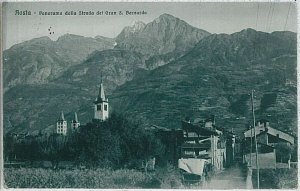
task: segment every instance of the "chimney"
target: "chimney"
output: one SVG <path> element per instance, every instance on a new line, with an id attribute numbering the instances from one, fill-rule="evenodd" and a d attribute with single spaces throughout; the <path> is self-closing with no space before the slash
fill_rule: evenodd
<path id="1" fill-rule="evenodd" d="M 210 120 L 205 122 L 205 127 L 208 128 L 212 128 L 213 126 L 213 122 Z"/>
<path id="2" fill-rule="evenodd" d="M 185 121 L 188 123 L 191 123 L 190 117 L 185 117 Z"/>

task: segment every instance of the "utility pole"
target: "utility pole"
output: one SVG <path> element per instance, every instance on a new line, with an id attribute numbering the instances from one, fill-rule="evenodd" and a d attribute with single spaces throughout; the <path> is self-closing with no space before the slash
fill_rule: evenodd
<path id="1" fill-rule="evenodd" d="M 250 166 L 252 166 L 252 156 L 253 148 L 252 150 L 253 142 L 252 144 L 253 134 L 253 128 L 250 124 L 250 130 L 251 134 L 250 139 L 251 140 L 250 147 Z"/>
<path id="2" fill-rule="evenodd" d="M 252 90 L 251 94 L 252 110 L 253 123 L 254 135 L 255 140 L 256 156 L 256 163 L 257 179 L 257 187 L 259 190 L 260 185 L 259 187 L 259 179 L 260 181 L 259 174 L 259 167 L 258 158 L 258 154 L 257 139 L 255 129 L 255 118 L 254 103 L 254 90 Z M 251 138 L 252 140 L 252 137 Z"/>

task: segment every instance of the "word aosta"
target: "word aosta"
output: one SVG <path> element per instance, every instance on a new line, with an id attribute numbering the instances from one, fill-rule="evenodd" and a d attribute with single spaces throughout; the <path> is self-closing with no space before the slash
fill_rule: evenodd
<path id="1" fill-rule="evenodd" d="M 98 12 L 90 11 L 64 11 L 66 12 L 58 11 L 38 11 L 38 15 L 118 15 L 118 12 L 114 11 L 96 11 Z M 24 16 L 28 15 L 36 14 L 36 12 L 33 12 L 29 10 L 15 10 L 15 15 L 24 15 Z"/>

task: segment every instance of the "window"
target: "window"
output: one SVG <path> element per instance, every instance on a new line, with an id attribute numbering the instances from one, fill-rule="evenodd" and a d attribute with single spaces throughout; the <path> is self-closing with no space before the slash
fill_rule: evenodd
<path id="1" fill-rule="evenodd" d="M 101 105 L 97 105 L 97 111 L 101 111 Z"/>
<path id="2" fill-rule="evenodd" d="M 107 105 L 104 105 L 104 110 L 107 111 Z"/>

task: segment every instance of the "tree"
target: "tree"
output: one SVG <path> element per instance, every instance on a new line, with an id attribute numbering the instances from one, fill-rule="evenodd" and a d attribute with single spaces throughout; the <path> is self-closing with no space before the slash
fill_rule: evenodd
<path id="1" fill-rule="evenodd" d="M 148 161 L 155 156 L 163 153 L 162 151 L 163 147 L 159 140 L 155 137 L 153 133 L 147 132 L 145 130 L 140 123 L 133 119 L 129 119 L 121 115 L 114 113 L 106 121 L 89 123 L 86 126 L 82 127 L 78 135 L 78 146 L 80 149 L 80 155 L 78 155 L 78 159 L 83 162 L 86 162 L 94 166 L 125 167 L 123 166 L 135 168 L 139 166 L 143 160 L 147 162 Z"/>
<path id="2" fill-rule="evenodd" d="M 288 162 L 286 161 L 290 160 L 292 151 L 292 146 L 291 146 L 286 143 L 279 143 L 275 145 L 276 153 L 276 157 L 277 161 L 284 162 Z"/>
<path id="3" fill-rule="evenodd" d="M 80 154 L 78 156 L 79 162 L 85 163 L 90 166 L 97 166 L 108 167 L 106 166 L 114 167 L 118 165 L 120 160 L 121 154 L 119 143 L 119 136 L 116 134 L 112 134 L 110 128 L 103 122 L 96 122 L 92 123 L 89 123 L 85 126 L 82 127 L 78 135 L 78 143 L 77 145 L 80 150 Z"/>
<path id="4" fill-rule="evenodd" d="M 3 140 L 4 152 L 4 160 L 8 160 L 8 161 L 14 158 L 15 154 L 15 150 L 16 140 L 13 135 L 6 134 L 6 137 L 5 135 Z"/>
<path id="5" fill-rule="evenodd" d="M 37 150 L 39 150 L 42 155 L 41 159 L 51 161 L 53 167 L 55 168 L 57 167 L 59 162 L 63 160 L 72 160 L 69 156 L 68 148 L 68 144 L 70 143 L 69 137 L 61 135 L 55 134 L 54 134 L 47 136 L 47 135 L 40 137 L 42 138 L 37 138 L 37 146 L 38 146 Z"/>

